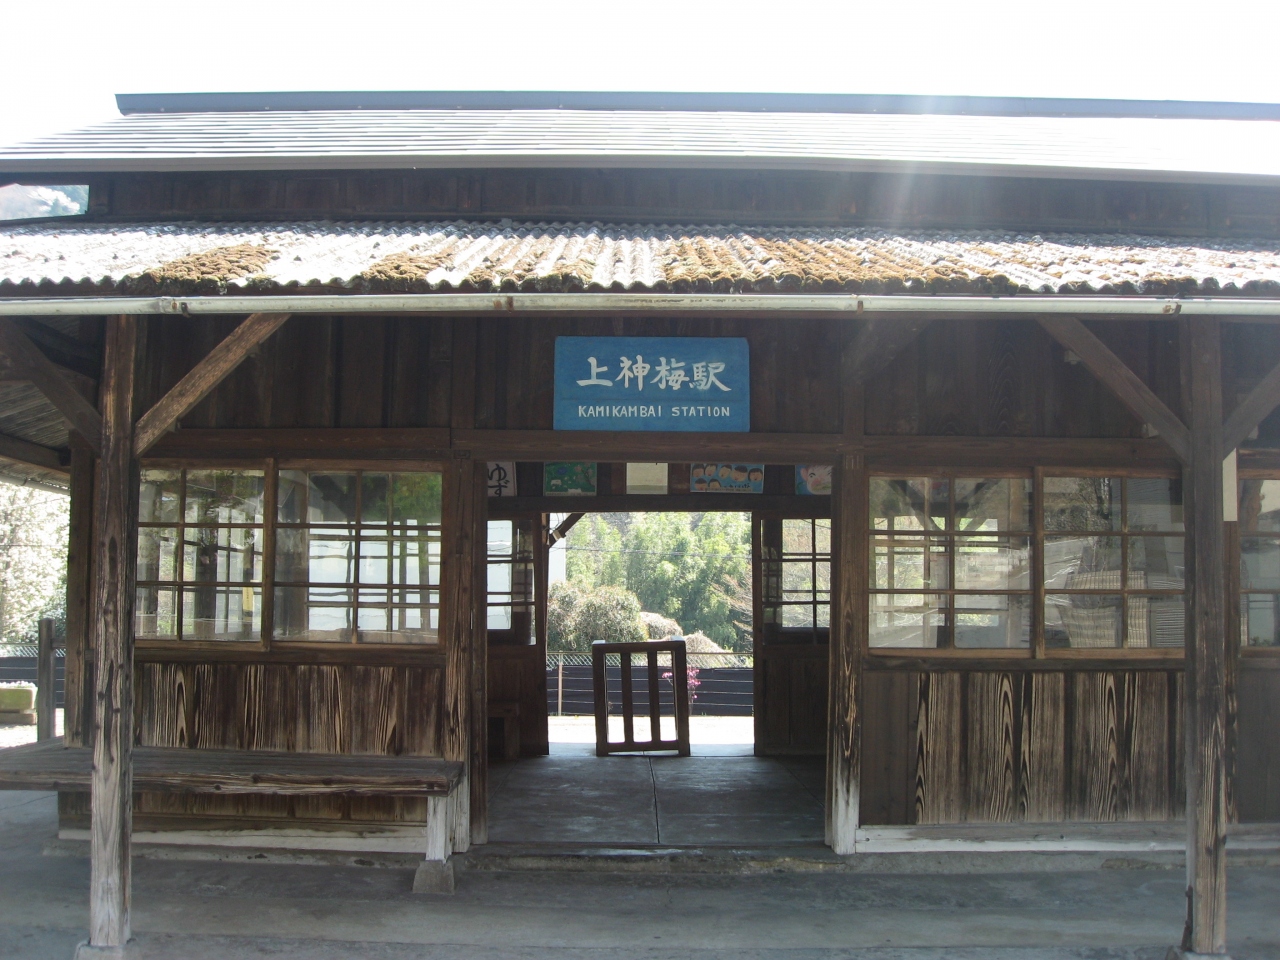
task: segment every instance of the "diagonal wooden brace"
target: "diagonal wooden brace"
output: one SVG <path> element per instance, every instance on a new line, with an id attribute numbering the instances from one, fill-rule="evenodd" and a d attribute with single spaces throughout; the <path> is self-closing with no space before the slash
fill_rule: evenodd
<path id="1" fill-rule="evenodd" d="M 211 392 L 244 361 L 251 352 L 277 330 L 291 316 L 287 313 L 265 314 L 252 314 L 178 382 L 169 392 L 139 419 L 135 436 L 134 455 L 141 457 L 175 424 Z"/>
<path id="2" fill-rule="evenodd" d="M 1187 463 L 1190 455 L 1190 435 L 1187 427 L 1138 376 L 1077 318 L 1068 316 L 1038 317 L 1039 324 L 1062 345 L 1076 354 L 1090 371 L 1134 414 L 1153 427 L 1182 462 Z"/>
<path id="3" fill-rule="evenodd" d="M 102 419 L 95 407 L 61 375 L 56 367 L 9 318 L 0 318 L 0 349 L 9 357 L 11 372 L 31 382 L 58 410 L 75 431 L 81 434 L 96 454 L 101 452 Z"/>

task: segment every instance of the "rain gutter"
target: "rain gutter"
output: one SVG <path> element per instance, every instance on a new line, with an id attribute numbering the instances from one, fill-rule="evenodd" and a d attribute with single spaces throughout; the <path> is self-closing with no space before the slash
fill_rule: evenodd
<path id="1" fill-rule="evenodd" d="M 1217 297 L 1180 298 L 1120 296 L 868 296 L 841 294 L 795 295 L 672 294 L 660 293 L 444 293 L 440 294 L 209 296 L 132 298 L 116 297 L 0 299 L 0 316 L 169 315 L 188 316 L 283 312 L 302 314 L 393 314 L 462 315 L 583 313 L 602 314 L 670 314 L 674 313 L 859 315 L 892 313 L 1004 316 L 1064 315 L 1130 318 L 1209 316 L 1242 320 L 1280 319 L 1280 299 Z"/>

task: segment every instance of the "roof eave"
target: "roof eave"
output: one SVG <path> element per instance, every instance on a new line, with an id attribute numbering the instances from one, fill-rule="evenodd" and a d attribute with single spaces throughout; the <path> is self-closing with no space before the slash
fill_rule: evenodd
<path id="1" fill-rule="evenodd" d="M 894 173 L 906 176 L 926 175 L 1263 186 L 1280 186 L 1280 174 L 1118 167 L 1091 167 L 1044 164 L 1008 164 L 944 161 L 908 161 L 853 158 L 608 154 L 571 155 L 523 154 L 489 154 L 371 155 L 365 154 L 200 156 L 138 157 L 42 157 L 20 158 L 0 156 L 0 183 L 9 178 L 64 176 L 90 177 L 116 173 L 161 173 L 477 169 L 658 169 L 792 171 L 847 173 Z"/>

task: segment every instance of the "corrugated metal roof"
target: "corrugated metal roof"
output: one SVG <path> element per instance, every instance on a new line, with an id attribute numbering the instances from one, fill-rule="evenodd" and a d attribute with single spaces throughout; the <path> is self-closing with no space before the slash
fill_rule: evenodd
<path id="1" fill-rule="evenodd" d="M 864 229 L 459 222 L 438 223 L 369 222 L 85 224 L 48 223 L 0 229 L 0 297 L 107 293 L 188 295 L 240 291 L 268 293 L 311 289 L 363 293 L 478 291 L 859 292 L 863 293 L 1275 295 L 1280 289 L 1280 241 L 1177 240 L 1121 235 L 1021 235 L 1004 232 L 892 232 Z"/>
<path id="2" fill-rule="evenodd" d="M 677 111 L 403 109 L 132 114 L 78 131 L 0 150 L 0 170 L 6 173 L 261 169 L 313 169 L 578 166 L 897 170 L 1154 180 L 1237 182 L 1280 176 L 1280 121 L 1087 117 L 968 116 Z"/>

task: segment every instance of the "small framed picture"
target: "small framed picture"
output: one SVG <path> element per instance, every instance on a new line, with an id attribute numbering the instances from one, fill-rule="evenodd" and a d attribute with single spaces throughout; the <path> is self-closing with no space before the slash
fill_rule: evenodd
<path id="1" fill-rule="evenodd" d="M 800 495 L 811 495 L 828 496 L 832 494 L 832 465 L 796 465 L 795 470 L 795 494 Z"/>
<path id="2" fill-rule="evenodd" d="M 543 464 L 544 470 L 543 491 L 544 495 L 559 496 L 595 496 L 597 492 L 597 464 L 593 462 L 547 462 Z"/>
<path id="3" fill-rule="evenodd" d="M 690 468 L 690 491 L 697 493 L 763 493 L 764 483 L 764 464 L 693 463 Z"/>
<path id="4" fill-rule="evenodd" d="M 490 462 L 486 464 L 487 470 L 487 488 L 489 497 L 512 497 L 517 496 L 517 483 L 515 462 Z"/>

